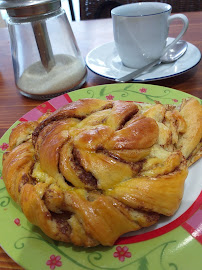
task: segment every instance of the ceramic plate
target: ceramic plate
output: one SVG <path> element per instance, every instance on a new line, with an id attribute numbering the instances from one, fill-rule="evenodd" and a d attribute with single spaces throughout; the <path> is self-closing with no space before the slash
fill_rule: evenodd
<path id="1" fill-rule="evenodd" d="M 114 42 L 110 42 L 102 45 L 90 51 L 86 57 L 86 63 L 89 69 L 101 76 L 114 80 L 115 79 L 126 75 L 134 70 L 123 65 L 118 55 Z M 188 42 L 188 48 L 185 54 L 179 59 L 175 62 L 167 64 L 162 64 L 158 66 L 154 67 L 133 80 L 137 82 L 152 81 L 163 79 L 171 77 L 176 76 L 185 72 L 192 68 L 200 62 L 201 56 L 199 49 L 192 44 Z M 168 45 L 174 38 L 168 38 Z"/>
<path id="2" fill-rule="evenodd" d="M 125 235 L 116 241 L 115 246 L 109 247 L 81 248 L 68 244 L 55 241 L 43 234 L 40 229 L 30 224 L 24 216 L 18 205 L 10 198 L 5 188 L 3 180 L 0 181 L 0 243 L 3 249 L 19 264 L 27 270 L 34 270 L 38 269 L 43 270 L 53 269 L 58 270 L 66 269 L 77 270 L 81 269 L 96 270 L 128 269 L 139 270 L 164 270 L 168 269 L 173 270 L 188 270 L 192 269 L 197 270 L 201 270 L 202 262 L 201 258 L 202 250 L 202 188 L 201 171 L 202 159 L 193 165 L 189 170 L 189 175 L 186 181 L 183 199 L 179 209 L 173 217 L 162 218 L 158 224 L 147 229 Z M 8 138 L 12 128 L 21 122 L 38 119 L 42 114 L 48 111 L 53 111 L 66 104 L 81 98 L 96 98 L 112 100 L 122 99 L 123 100 L 132 100 L 142 102 L 148 102 L 161 101 L 162 103 L 177 104 L 181 102 L 182 98 L 190 97 L 190 95 L 173 89 L 153 85 L 135 84 L 112 84 L 86 88 L 71 92 L 52 99 L 46 102 L 27 113 L 18 120 L 5 134 L 0 141 L 0 164 L 1 164 L 2 157 L 8 146 Z M 2 165 L 0 165 L 0 171 L 2 171 Z"/>

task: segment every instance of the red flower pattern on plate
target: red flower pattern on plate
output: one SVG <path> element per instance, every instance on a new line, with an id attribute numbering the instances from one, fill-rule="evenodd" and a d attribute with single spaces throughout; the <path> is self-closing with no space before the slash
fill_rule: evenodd
<path id="1" fill-rule="evenodd" d="M 20 219 L 18 218 L 17 217 L 14 221 L 14 223 L 18 226 L 22 225 L 20 223 Z"/>
<path id="2" fill-rule="evenodd" d="M 125 259 L 126 258 L 130 258 L 131 256 L 131 252 L 128 252 L 128 248 L 127 246 L 121 247 L 122 246 L 117 246 L 116 249 L 116 253 L 115 251 L 113 255 L 116 259 L 117 257 L 122 263 Z"/>
<path id="3" fill-rule="evenodd" d="M 2 150 L 3 151 L 4 151 L 10 146 L 6 143 L 2 143 L 4 144 L 0 145 L 0 147 Z"/>
<path id="4" fill-rule="evenodd" d="M 178 100 L 176 99 L 171 99 L 175 102 L 178 102 Z"/>
<path id="5" fill-rule="evenodd" d="M 142 93 L 146 93 L 147 91 L 147 89 L 146 88 L 143 88 L 139 89 L 139 92 Z"/>
<path id="6" fill-rule="evenodd" d="M 110 94 L 107 96 L 106 95 L 106 99 L 109 100 L 113 100 L 114 98 L 114 96 Z"/>
<path id="7" fill-rule="evenodd" d="M 58 267 L 62 266 L 61 257 L 59 256 L 51 255 L 50 258 L 51 259 L 47 261 L 46 264 L 47 265 L 49 266 L 51 270 L 54 270 L 56 266 Z"/>

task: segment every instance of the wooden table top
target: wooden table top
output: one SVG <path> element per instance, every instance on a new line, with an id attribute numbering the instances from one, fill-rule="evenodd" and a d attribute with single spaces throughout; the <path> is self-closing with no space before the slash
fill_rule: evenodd
<path id="1" fill-rule="evenodd" d="M 1 28 L 0 31 L 0 137 L 4 134 L 9 127 L 23 115 L 35 107 L 42 103 L 42 101 L 32 100 L 20 95 L 15 85 L 14 80 L 11 55 L 10 48 L 10 44 L 8 32 L 7 28 Z M 101 19 L 99 20 L 94 20 L 75 22 L 71 23 L 77 42 L 83 57 L 92 49 L 106 42 L 113 41 L 112 23 L 111 19 Z M 180 90 L 198 97 L 202 99 L 202 60 L 199 64 L 190 70 L 183 74 L 175 77 L 149 83 L 157 85 L 169 87 Z M 183 39 L 197 46 L 202 53 L 202 37 L 201 33 L 202 25 L 202 12 L 190 12 L 188 13 L 183 13 L 189 18 L 189 27 Z M 82 88 L 98 85 L 115 83 L 114 82 L 95 74 L 89 70 L 88 73 L 86 82 Z M 0 247 L 0 270 L 16 269 L 21 269 Z M 171 24 L 169 36 L 175 37 L 181 28 L 181 24 L 177 21 Z"/>

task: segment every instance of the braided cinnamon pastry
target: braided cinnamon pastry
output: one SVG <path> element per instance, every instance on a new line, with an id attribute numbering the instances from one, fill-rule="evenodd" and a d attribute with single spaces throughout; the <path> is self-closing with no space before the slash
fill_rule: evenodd
<path id="1" fill-rule="evenodd" d="M 11 197 L 21 206 L 22 210 L 29 221 L 38 226 L 50 237 L 56 240 L 70 242 L 80 246 L 113 245 L 117 238 L 127 232 L 138 230 L 156 223 L 161 215 L 172 216 L 179 207 L 183 194 L 184 184 L 188 171 L 187 167 L 201 157 L 202 115 L 202 108 L 198 101 L 194 99 L 184 100 L 179 110 L 173 106 L 159 104 L 138 104 L 134 102 L 116 101 L 106 101 L 95 99 L 82 99 L 69 104 L 51 114 L 44 116 L 37 121 L 21 123 L 11 132 L 8 152 L 4 153 L 3 166 L 3 178 L 7 189 Z"/>

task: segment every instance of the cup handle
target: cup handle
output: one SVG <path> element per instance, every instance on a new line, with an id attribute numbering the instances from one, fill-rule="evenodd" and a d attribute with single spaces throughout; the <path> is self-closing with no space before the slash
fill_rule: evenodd
<path id="1" fill-rule="evenodd" d="M 168 18 L 168 22 L 169 26 L 171 22 L 172 21 L 176 19 L 180 19 L 183 23 L 183 28 L 179 34 L 169 45 L 165 47 L 163 54 L 165 54 L 168 49 L 176 43 L 177 43 L 187 30 L 189 23 L 188 18 L 183 14 L 174 14 L 176 15 L 172 15 Z"/>

